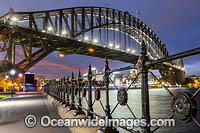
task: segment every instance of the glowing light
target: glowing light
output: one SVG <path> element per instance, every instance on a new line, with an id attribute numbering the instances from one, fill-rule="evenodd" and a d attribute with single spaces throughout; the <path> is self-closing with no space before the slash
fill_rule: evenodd
<path id="1" fill-rule="evenodd" d="M 62 53 L 60 53 L 59 56 L 60 58 L 64 58 L 65 55 Z"/>
<path id="2" fill-rule="evenodd" d="M 115 46 L 117 49 L 121 47 L 118 45 Z"/>
<path id="3" fill-rule="evenodd" d="M 153 70 L 150 68 L 147 70 L 150 72 Z"/>
<path id="4" fill-rule="evenodd" d="M 54 29 L 51 27 L 52 26 L 48 27 L 48 31 L 52 31 Z"/>
<path id="5" fill-rule="evenodd" d="M 184 71 L 184 68 L 182 68 L 182 71 Z"/>
<path id="6" fill-rule="evenodd" d="M 107 45 L 102 46 L 105 48 L 106 46 Z"/>
<path id="7" fill-rule="evenodd" d="M 111 43 L 109 43 L 109 46 L 112 47 L 114 45 Z"/>
<path id="8" fill-rule="evenodd" d="M 165 87 L 168 87 L 168 84 L 164 84 Z"/>
<path id="9" fill-rule="evenodd" d="M 132 49 L 132 53 L 135 53 L 137 51 L 133 50 Z"/>
<path id="10" fill-rule="evenodd" d="M 11 75 L 15 75 L 16 71 L 17 70 L 12 69 L 10 72 Z"/>
<path id="11" fill-rule="evenodd" d="M 66 35 L 67 33 L 64 29 L 62 32 L 62 35 Z"/>
<path id="12" fill-rule="evenodd" d="M 84 39 L 85 40 L 87 41 L 88 39 L 89 41 L 89 37 L 87 36 L 85 36 Z"/>
<path id="13" fill-rule="evenodd" d="M 127 51 L 129 52 L 130 50 L 128 47 Z"/>
<path id="14" fill-rule="evenodd" d="M 43 33 L 47 31 L 43 30 L 42 30 Z"/>
<path id="15" fill-rule="evenodd" d="M 39 77 L 35 77 L 34 81 L 35 80 L 38 81 L 39 79 Z"/>
<path id="16" fill-rule="evenodd" d="M 19 78 L 22 78 L 23 76 L 22 72 L 21 74 L 20 72 L 18 75 Z"/>
<path id="17" fill-rule="evenodd" d="M 7 79 L 10 77 L 7 75 L 4 77 Z"/>
<path id="18" fill-rule="evenodd" d="M 15 16 L 14 15 L 11 19 L 11 21 L 16 22 L 18 21 L 18 18 Z"/>
<path id="19" fill-rule="evenodd" d="M 174 69 L 171 67 L 169 67 L 169 70 L 172 71 Z"/>
<path id="20" fill-rule="evenodd" d="M 94 67 L 92 68 L 90 69 L 92 70 L 96 70 L 96 68 Z"/>
<path id="21" fill-rule="evenodd" d="M 99 41 L 96 39 L 94 39 L 93 42 L 96 43 Z"/>
<path id="22" fill-rule="evenodd" d="M 92 53 L 94 52 L 94 49 L 93 48 L 89 48 L 88 51 Z"/>

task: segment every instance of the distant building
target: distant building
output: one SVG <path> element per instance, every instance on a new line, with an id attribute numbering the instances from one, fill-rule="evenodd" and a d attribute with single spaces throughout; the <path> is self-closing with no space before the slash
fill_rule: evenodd
<path id="1" fill-rule="evenodd" d="M 193 75 L 189 77 L 192 78 L 194 80 L 200 80 L 200 76 Z"/>

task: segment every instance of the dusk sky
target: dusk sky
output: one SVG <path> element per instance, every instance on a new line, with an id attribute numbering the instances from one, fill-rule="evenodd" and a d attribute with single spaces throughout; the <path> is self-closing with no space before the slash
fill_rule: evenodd
<path id="1" fill-rule="evenodd" d="M 75 7 L 84 6 L 94 6 L 107 7 L 117 9 L 123 11 L 128 11 L 131 15 L 135 16 L 137 10 L 141 13 L 137 16 L 146 24 L 156 33 L 166 46 L 171 55 L 180 52 L 194 48 L 200 47 L 200 0 L 135 0 L 1 0 L 0 9 L 0 16 L 1 16 L 8 12 L 10 6 L 16 11 L 30 11 L 47 10 L 54 9 Z M 77 55 L 68 55 L 63 58 L 59 58 L 59 52 L 54 52 L 38 63 L 38 64 L 29 70 L 33 72 L 40 76 L 47 76 L 50 78 L 61 77 L 70 74 L 72 71 L 77 72 L 79 68 L 83 73 L 87 71 L 87 67 L 89 62 L 91 63 L 93 67 L 97 67 L 99 70 L 103 70 L 104 60 L 92 57 Z M 200 75 L 200 55 L 196 55 L 194 56 L 185 58 L 184 61 L 187 76 L 188 75 L 194 75 L 192 74 Z M 110 68 L 115 68 L 130 65 L 128 64 L 116 61 L 111 61 Z"/>

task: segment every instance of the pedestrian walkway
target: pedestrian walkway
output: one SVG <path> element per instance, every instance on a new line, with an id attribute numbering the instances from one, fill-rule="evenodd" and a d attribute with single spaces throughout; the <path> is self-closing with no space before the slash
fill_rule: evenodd
<path id="1" fill-rule="evenodd" d="M 38 120 L 42 117 L 40 116 L 46 115 L 50 116 L 52 118 L 59 118 L 59 117 L 56 111 L 53 107 L 42 94 L 28 94 L 24 95 L 15 95 L 15 97 L 6 99 L 7 100 L 0 101 L 0 132 L 3 133 L 69 133 L 68 129 L 66 128 L 54 128 L 50 127 L 48 128 L 44 128 L 40 126 L 40 122 L 38 121 L 37 125 L 33 128 L 29 128 L 25 126 L 24 121 L 25 116 L 29 114 L 32 114 L 36 116 Z"/>

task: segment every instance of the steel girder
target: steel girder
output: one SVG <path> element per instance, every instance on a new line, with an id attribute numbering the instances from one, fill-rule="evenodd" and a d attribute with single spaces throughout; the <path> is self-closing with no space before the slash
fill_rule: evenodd
<path id="1" fill-rule="evenodd" d="M 117 30 L 126 34 L 136 41 L 139 45 L 144 38 L 148 45 L 149 53 L 152 57 L 157 58 L 163 57 L 169 55 L 169 53 L 165 46 L 159 38 L 153 31 L 153 30 L 137 18 L 131 15 L 127 12 L 123 12 L 118 10 L 102 7 L 77 7 L 75 8 L 70 8 L 54 10 L 45 11 L 29 12 L 12 12 L 7 14 L 0 18 L 0 20 L 4 21 L 8 20 L 12 16 L 16 16 L 18 19 L 18 24 L 29 27 L 30 29 L 48 31 L 48 27 L 51 27 L 51 33 L 58 34 L 62 34 L 63 29 L 67 32 L 66 36 L 73 38 L 75 38 L 81 35 L 83 37 L 85 36 L 86 32 L 91 31 L 91 42 L 94 38 L 94 29 L 100 29 L 104 27 L 104 31 L 107 28 L 114 30 Z M 127 39 L 124 39 L 124 46 L 121 48 L 127 48 L 129 44 L 127 44 Z M 114 40 L 117 38 L 114 35 L 112 39 L 111 37 L 108 39 Z M 103 38 L 99 36 L 98 40 L 102 40 Z M 99 34 L 102 34 L 102 31 L 99 30 Z M 109 32 L 105 34 L 110 34 Z"/>

